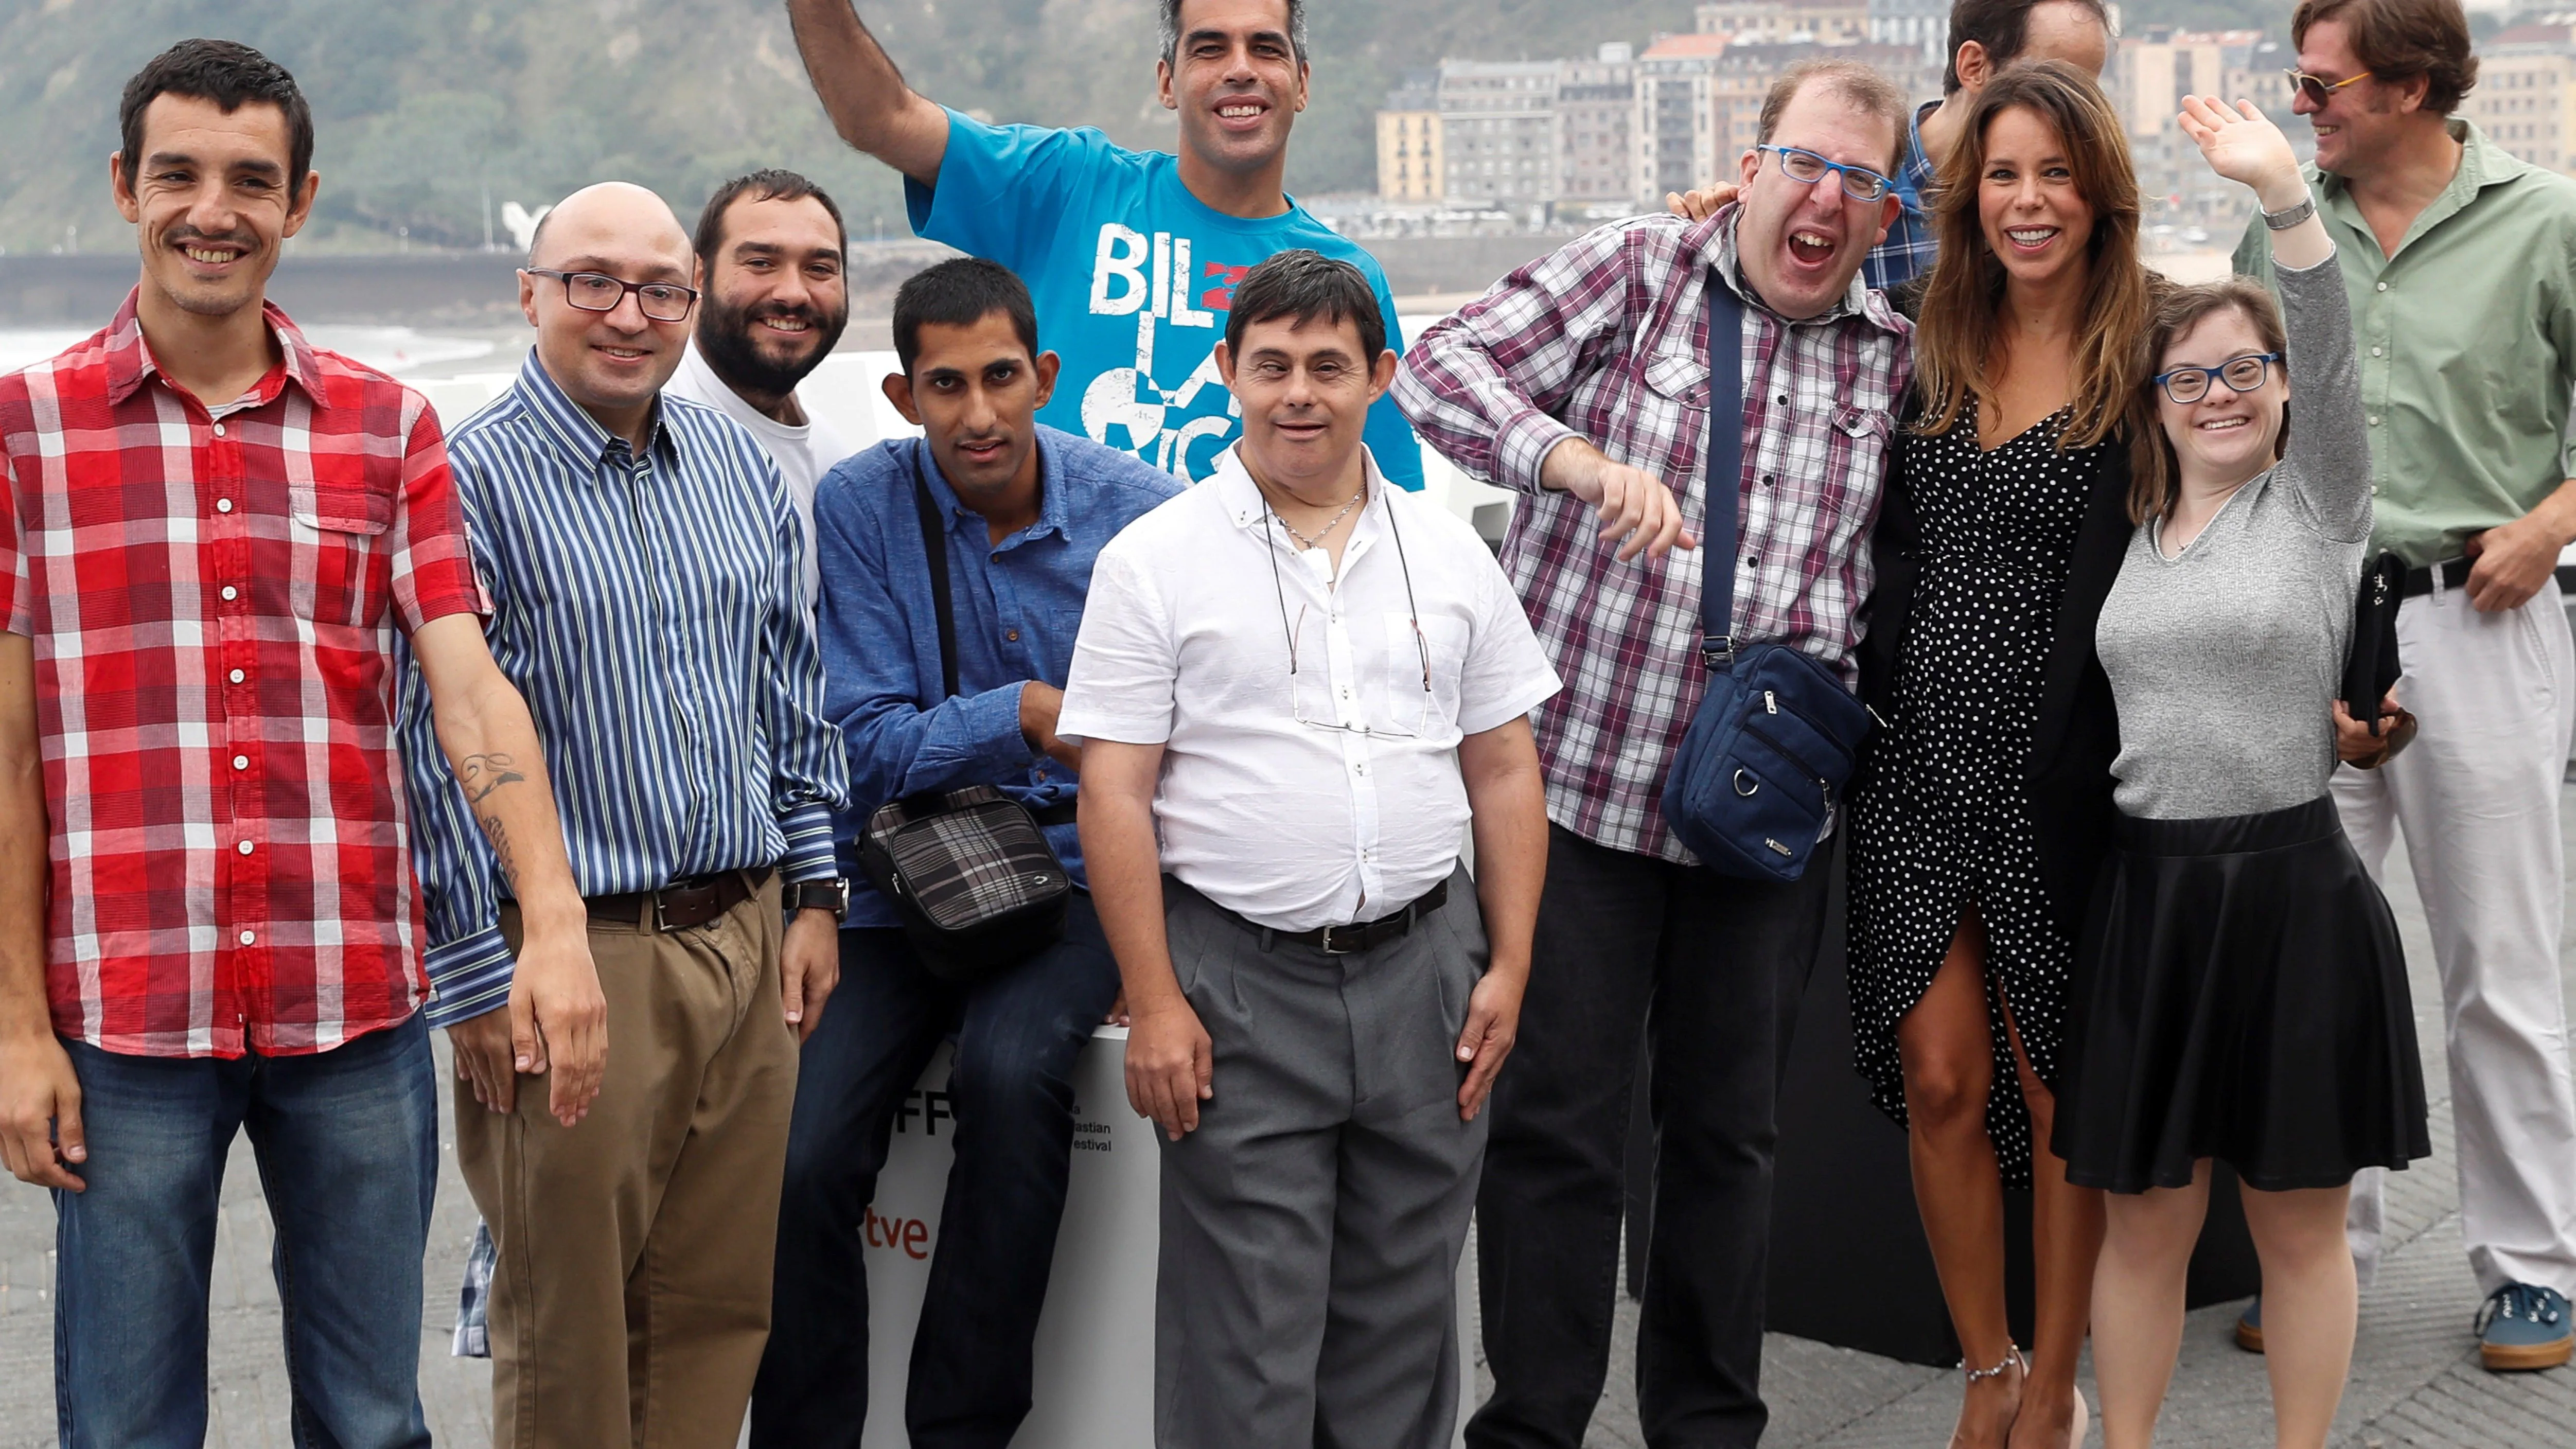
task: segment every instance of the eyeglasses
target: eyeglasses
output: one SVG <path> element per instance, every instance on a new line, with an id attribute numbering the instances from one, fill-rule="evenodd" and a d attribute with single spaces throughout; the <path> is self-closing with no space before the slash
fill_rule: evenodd
<path id="1" fill-rule="evenodd" d="M 569 272 L 551 269 L 523 268 L 526 274 L 557 279 L 565 286 L 568 302 L 577 309 L 598 313 L 613 312 L 631 292 L 637 299 L 640 311 L 649 320 L 661 322 L 686 321 L 700 295 L 698 289 L 674 283 L 634 283 L 596 272 Z"/>
<path id="2" fill-rule="evenodd" d="M 2288 67 L 2282 72 L 2295 96 L 2303 96 L 2316 106 L 2323 107 L 2328 103 L 2334 91 L 2372 77 L 2372 72 L 2363 72 L 2340 81 L 2328 81 L 2320 77 Z"/>
<path id="3" fill-rule="evenodd" d="M 2175 368 L 2152 379 L 2176 405 L 2188 405 L 2199 401 L 2209 393 L 2214 379 L 2236 393 L 2252 392 L 2264 384 L 2269 366 L 2281 360 L 2277 351 L 2242 355 L 2224 362 L 2218 368 L 2189 367 Z"/>
<path id="4" fill-rule="evenodd" d="M 1817 153 L 1793 147 L 1765 144 L 1753 149 L 1777 155 L 1781 172 L 1791 180 L 1810 185 L 1820 182 L 1829 174 L 1836 175 L 1845 194 L 1858 202 L 1876 202 L 1886 196 L 1894 184 L 1889 178 L 1864 168 L 1834 161 Z"/>
<path id="5" fill-rule="evenodd" d="M 1311 718 L 1299 687 L 1301 668 L 1300 642 L 1310 606 L 1302 605 L 1292 625 L 1286 609 L 1278 562 L 1279 549 L 1275 541 L 1267 541 L 1284 636 L 1287 640 L 1292 717 L 1297 724 L 1308 728 L 1392 739 L 1415 739 L 1433 734 L 1437 718 L 1426 639 L 1421 624 L 1400 531 L 1390 511 L 1386 521 L 1402 568 L 1407 596 L 1409 631 L 1417 648 L 1420 686 L 1419 713 L 1411 723 L 1346 723 L 1339 719 Z M 1264 495 L 1265 522 L 1277 522 Z M 1389 713 L 1403 713 L 1404 706 L 1389 699 Z M 1344 690 L 1344 696 L 1356 706 L 1355 690 Z M 1329 694 L 1332 683 L 1327 675 L 1326 687 Z"/>

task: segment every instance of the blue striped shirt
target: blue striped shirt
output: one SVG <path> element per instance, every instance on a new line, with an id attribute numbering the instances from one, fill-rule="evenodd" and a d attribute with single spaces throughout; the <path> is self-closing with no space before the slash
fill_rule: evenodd
<path id="1" fill-rule="evenodd" d="M 1931 268 L 1939 252 L 1930 211 L 1938 179 L 1937 167 L 1925 152 L 1920 131 L 1920 117 L 1940 104 L 1934 101 L 1918 107 L 1908 129 L 1907 146 L 1894 183 L 1904 207 L 1884 238 L 1864 260 L 1864 284 L 1883 291 L 1896 287 Z"/>
<path id="2" fill-rule="evenodd" d="M 657 889 L 678 878 L 778 864 L 789 882 L 835 875 L 831 812 L 847 805 L 847 767 L 837 730 L 822 716 L 822 669 L 810 623 L 800 601 L 802 532 L 774 466 L 748 431 L 711 408 L 665 395 L 641 457 L 562 393 L 531 352 L 511 390 L 457 429 L 448 444 L 474 562 L 493 603 L 487 634 L 494 660 L 525 697 L 545 754 L 575 879 L 584 897 Z M 434 735 L 426 691 L 406 648 L 401 730 L 429 928 L 430 1024 L 446 1027 L 504 1004 L 514 963 L 497 927 L 505 885 Z"/>

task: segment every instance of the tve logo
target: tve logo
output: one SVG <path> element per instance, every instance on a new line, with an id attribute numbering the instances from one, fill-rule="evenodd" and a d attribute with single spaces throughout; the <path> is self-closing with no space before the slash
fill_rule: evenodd
<path id="1" fill-rule="evenodd" d="M 865 1211 L 863 1230 L 868 1247 L 899 1250 L 915 1261 L 928 1259 L 932 1233 L 930 1228 L 922 1219 L 880 1216 L 872 1206 Z"/>
<path id="2" fill-rule="evenodd" d="M 1144 233 L 1114 222 L 1102 225 L 1097 238 L 1088 309 L 1095 316 L 1135 316 L 1134 366 L 1104 370 L 1083 386 L 1081 414 L 1084 431 L 1094 442 L 1124 450 L 1187 479 L 1203 476 L 1235 430 L 1240 408 L 1221 384 L 1212 355 L 1221 313 L 1230 308 L 1231 290 L 1251 269 L 1214 261 L 1194 267 L 1192 239 L 1169 232 Z M 1159 379 L 1173 372 L 1184 372 L 1178 386 L 1165 386 Z M 1179 336 L 1161 337 L 1165 329 L 1178 329 Z"/>

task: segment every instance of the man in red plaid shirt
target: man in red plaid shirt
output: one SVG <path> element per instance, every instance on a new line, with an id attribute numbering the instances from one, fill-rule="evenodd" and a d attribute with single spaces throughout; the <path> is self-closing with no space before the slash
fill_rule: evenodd
<path id="1" fill-rule="evenodd" d="M 1867 542 L 1910 359 L 1909 326 L 1856 274 L 1902 205 L 1889 180 L 1907 132 L 1902 95 L 1865 65 L 1823 59 L 1792 68 L 1765 101 L 1759 146 L 1742 157 L 1742 201 L 1701 222 L 1649 216 L 1603 228 L 1510 275 L 1482 299 L 1426 331 L 1406 357 L 1394 391 L 1421 436 L 1471 475 L 1523 493 L 1501 558 L 1566 689 L 1534 711 L 1551 824 L 1549 862 L 1518 1049 L 1498 1083 L 1477 1215 L 1484 1342 L 1497 1390 L 1465 1432 L 1476 1449 L 1579 1445 L 1606 1372 L 1621 1221 L 1621 1164 L 1642 1029 L 1650 1024 L 1659 1163 L 1637 1354 L 1641 1421 L 1649 1445 L 1754 1445 L 1767 1419 L 1758 1391 L 1775 1101 L 1785 1046 L 1826 919 L 1827 854 L 1790 885 L 1727 877 L 1692 860 L 1661 818 L 1665 778 L 1707 681 L 1699 655 L 1704 453 L 1712 426 L 1743 429 L 1733 617 L 1736 642 L 1790 643 L 1856 678 L 1854 612 L 1870 585 Z M 1742 298 L 1741 418 L 1712 418 L 1707 288 L 1714 276 Z"/>
<path id="2" fill-rule="evenodd" d="M 275 1261 L 298 1439 L 374 1449 L 429 1444 L 416 1389 L 423 1249 L 436 1177 L 436 1089 L 422 1002 L 424 930 L 391 731 L 396 630 L 420 658 L 447 752 L 530 923 L 510 1006 L 520 1072 L 549 1075 L 552 1110 L 578 1120 L 601 1076 L 604 1007 L 528 710 L 485 651 L 474 574 L 436 420 L 417 393 L 308 342 L 263 293 L 283 242 L 303 225 L 315 196 L 310 112 L 289 74 L 246 46 L 192 39 L 157 58 L 127 84 L 111 185 L 142 252 L 142 280 L 108 328 L 50 361 L 0 379 L 0 1155 L 18 1179 L 52 1188 L 58 1212 L 57 1319 L 60 1433 L 64 1445 L 196 1444 L 206 1429 L 205 1349 L 218 1191 L 232 1137 L 248 1130 L 276 1226 Z"/>

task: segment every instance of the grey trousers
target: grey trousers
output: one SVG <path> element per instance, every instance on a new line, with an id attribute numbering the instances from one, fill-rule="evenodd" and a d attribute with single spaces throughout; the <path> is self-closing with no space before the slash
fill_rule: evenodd
<path id="1" fill-rule="evenodd" d="M 1461 1122 L 1455 1098 L 1463 1077 L 1454 1046 L 1489 953 L 1471 882 L 1462 868 L 1451 880 L 1447 903 L 1403 937 L 1365 953 L 1337 957 L 1264 937 L 1167 877 L 1169 947 L 1181 986 L 1213 1041 L 1213 1098 L 1202 1104 L 1200 1127 L 1163 1150 L 1156 1354 L 1156 1442 L 1160 1449 L 1447 1449 L 1460 1397 L 1454 1282 L 1475 1197 L 1486 1121 Z"/>

